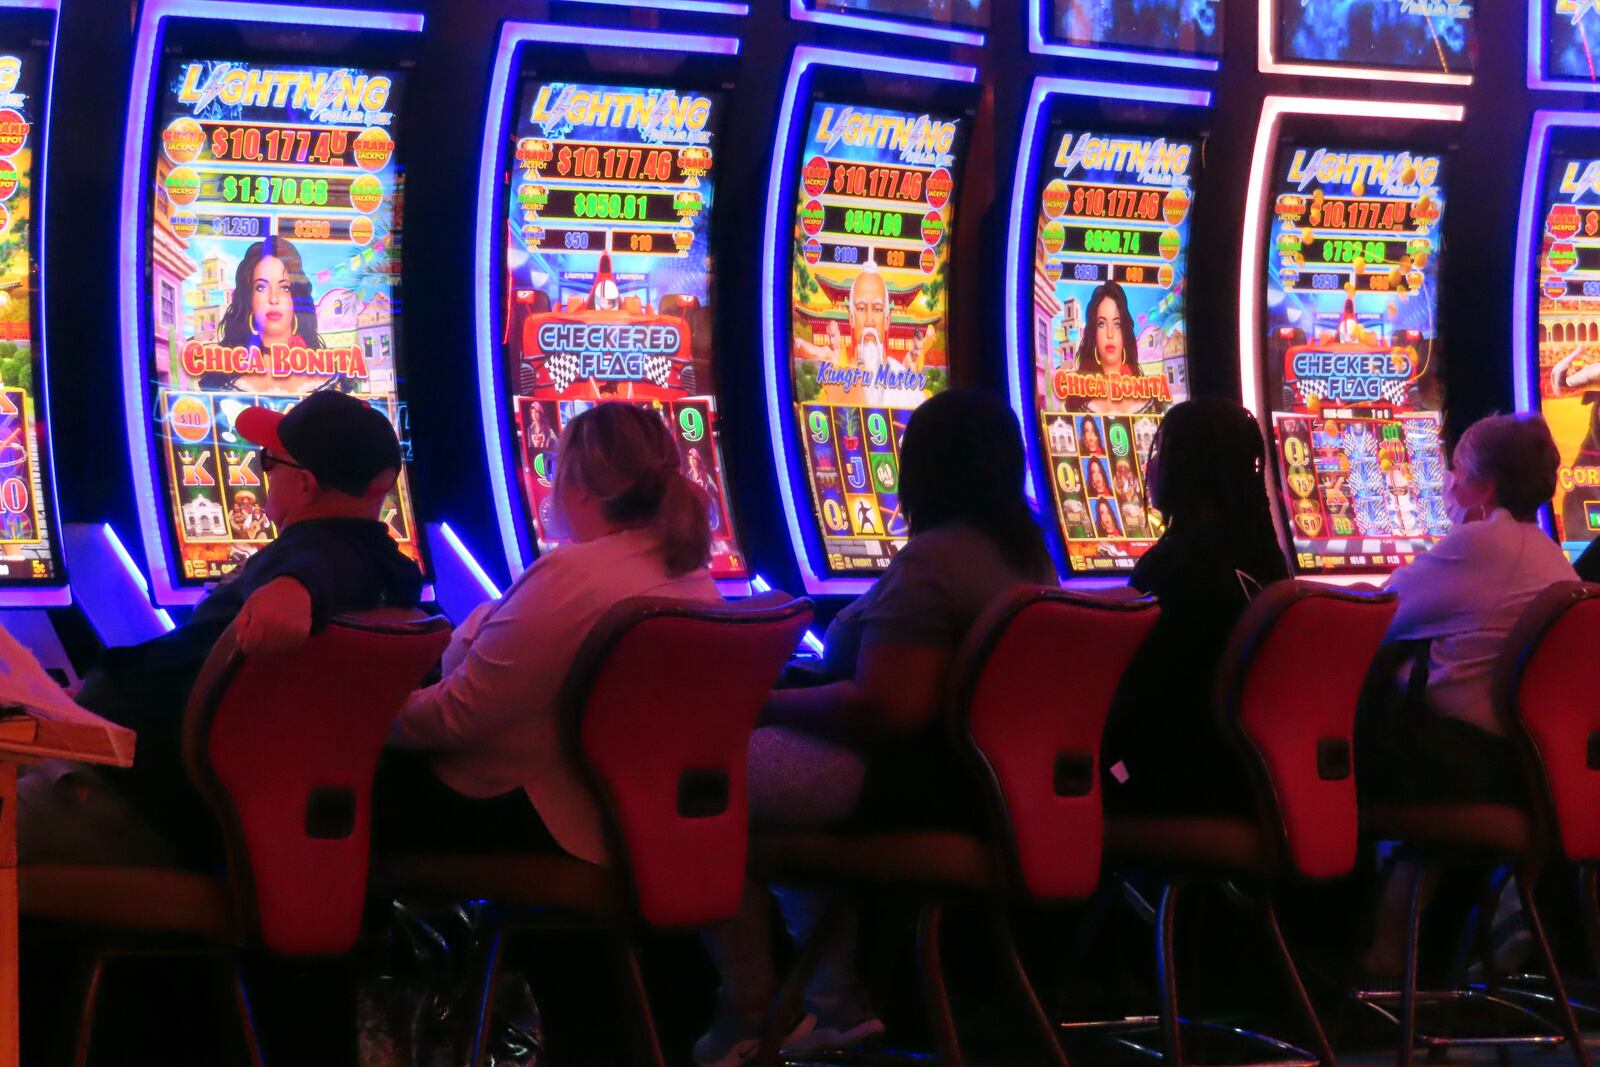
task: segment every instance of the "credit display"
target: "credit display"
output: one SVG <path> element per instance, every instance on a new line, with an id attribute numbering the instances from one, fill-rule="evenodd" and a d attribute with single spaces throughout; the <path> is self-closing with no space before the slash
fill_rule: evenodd
<path id="1" fill-rule="evenodd" d="M 1391 147 L 1284 145 L 1279 149 L 1265 258 L 1265 380 L 1283 511 L 1291 528 L 1297 570 L 1326 574 L 1383 571 L 1408 562 L 1450 529 L 1444 494 L 1446 465 L 1441 443 L 1443 391 L 1437 312 L 1446 165 L 1441 156 Z"/>
<path id="2" fill-rule="evenodd" d="M 1469 74 L 1474 68 L 1478 49 L 1473 0 L 1276 0 L 1279 22 L 1278 52 L 1281 59 L 1361 67 L 1390 68 L 1444 74 Z"/>
<path id="3" fill-rule="evenodd" d="M 394 423 L 410 458 L 396 338 L 403 175 L 393 129 L 402 76 L 394 71 L 247 61 L 233 57 L 167 60 L 158 87 L 149 242 L 153 407 L 180 581 L 193 586 L 228 576 L 278 533 L 264 511 L 266 480 L 258 451 L 235 432 L 234 418 L 249 405 L 287 409 L 311 391 L 334 388 L 365 400 Z M 421 561 L 409 486 L 405 470 L 382 506 L 382 516 L 404 553 Z"/>
<path id="4" fill-rule="evenodd" d="M 1185 289 L 1194 173 L 1201 153 L 1196 138 L 1110 133 L 1057 122 L 1049 129 L 1037 176 L 1038 197 L 1033 262 L 1033 376 L 1038 429 L 1071 573 L 1078 574 L 1128 570 L 1165 530 L 1162 518 L 1150 505 L 1145 476 L 1151 447 L 1165 410 L 1188 395 Z"/>
<path id="5" fill-rule="evenodd" d="M 1590 0 L 1538 0 L 1546 5 L 1545 18 L 1547 40 L 1541 43 L 1546 50 L 1546 75 L 1600 83 L 1597 65 L 1597 52 L 1600 48 L 1600 12 Z"/>
<path id="6" fill-rule="evenodd" d="M 951 227 L 966 129 L 963 117 L 819 100 L 812 102 L 796 183 L 791 284 L 791 386 L 815 517 L 831 574 L 862 576 L 885 568 L 910 536 L 899 498 L 899 445 L 912 409 L 949 385 L 948 296 Z"/>
<path id="7" fill-rule="evenodd" d="M 1538 392 L 1540 408 L 1554 435 L 1561 458 L 1552 509 L 1557 539 L 1575 557 L 1600 533 L 1600 187 L 1600 140 L 1583 134 L 1562 136 L 1559 132 L 1547 161 L 1539 208 L 1540 236 L 1536 261 L 1522 281 L 1537 290 Z"/>
<path id="8" fill-rule="evenodd" d="M 813 6 L 819 10 L 886 16 L 911 21 L 965 28 L 987 28 L 990 23 L 990 0 L 814 0 Z"/>
<path id="9" fill-rule="evenodd" d="M 45 96 L 42 87 L 46 54 L 37 48 L 10 48 L 0 39 L 0 584 L 23 587 L 33 584 L 58 584 L 61 580 L 58 519 L 49 482 L 47 413 L 41 399 L 43 356 L 36 333 L 36 241 L 34 210 Z"/>
<path id="10" fill-rule="evenodd" d="M 566 421 L 597 403 L 615 401 L 648 407 L 662 418 L 679 444 L 681 471 L 705 492 L 713 536 L 712 572 L 719 579 L 748 578 L 747 562 L 736 536 L 727 489 L 715 398 L 712 224 L 720 95 L 678 89 L 527 80 L 520 93 L 509 195 L 505 272 L 509 297 L 506 357 L 522 490 L 541 549 L 569 540 L 552 505 L 557 442 Z"/>
<path id="11" fill-rule="evenodd" d="M 1090 47 L 1102 46 L 1210 57 L 1222 54 L 1223 10 L 1222 0 L 1051 0 L 1052 35 L 1066 43 Z"/>

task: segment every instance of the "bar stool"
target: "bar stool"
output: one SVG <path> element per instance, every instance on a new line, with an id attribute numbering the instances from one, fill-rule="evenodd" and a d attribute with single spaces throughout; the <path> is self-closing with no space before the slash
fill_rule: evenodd
<path id="1" fill-rule="evenodd" d="M 251 1064 L 261 1065 L 262 1056 L 240 964 L 243 953 L 257 949 L 289 957 L 337 956 L 349 951 L 358 936 L 367 892 L 372 781 L 380 750 L 401 704 L 438 660 L 449 640 L 450 624 L 443 618 L 388 610 L 337 617 L 290 657 L 251 659 L 240 653 L 231 628 L 217 641 L 192 691 L 182 724 L 184 756 L 191 780 L 218 819 L 226 854 L 225 871 L 55 863 L 24 864 L 19 871 L 21 916 L 90 928 L 95 936 L 76 1025 L 73 1065 L 87 1064 L 100 990 L 110 960 L 194 956 L 212 962 L 226 981 Z"/>

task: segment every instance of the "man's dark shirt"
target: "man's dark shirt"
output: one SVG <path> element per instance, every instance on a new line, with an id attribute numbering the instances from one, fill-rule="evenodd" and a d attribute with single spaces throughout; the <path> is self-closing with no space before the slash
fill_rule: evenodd
<path id="1" fill-rule="evenodd" d="M 311 596 L 313 633 L 321 630 L 333 615 L 385 606 L 415 607 L 420 599 L 422 576 L 416 564 L 401 553 L 386 524 L 372 519 L 313 519 L 288 526 L 275 541 L 259 550 L 239 571 L 216 587 L 195 609 L 183 627 L 139 645 L 108 649 L 87 679 L 77 701 L 94 712 L 138 732 L 136 763 L 130 770 L 106 772 L 106 776 L 157 828 L 174 836 L 181 847 L 211 838 L 210 822 L 188 782 L 181 758 L 182 719 L 188 695 L 215 642 L 233 621 L 250 595 L 278 577 L 294 577 Z"/>

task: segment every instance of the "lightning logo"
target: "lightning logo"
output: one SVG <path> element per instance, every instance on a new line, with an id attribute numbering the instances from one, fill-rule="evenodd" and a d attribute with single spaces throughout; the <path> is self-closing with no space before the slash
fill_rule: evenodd
<path id="1" fill-rule="evenodd" d="M 1063 135 L 1058 147 L 1055 163 L 1064 179 L 1079 169 L 1134 173 L 1139 184 L 1149 186 L 1183 186 L 1188 184 L 1188 173 L 1193 149 L 1189 144 L 1169 143 L 1164 137 L 1149 141 L 1132 138 L 1105 137 L 1087 133 L 1076 136 L 1070 132 Z"/>

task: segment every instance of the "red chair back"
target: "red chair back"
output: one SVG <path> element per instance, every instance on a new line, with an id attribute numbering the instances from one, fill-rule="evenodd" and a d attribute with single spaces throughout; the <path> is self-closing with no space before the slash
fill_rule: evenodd
<path id="1" fill-rule="evenodd" d="M 1528 607 L 1509 637 L 1498 670 L 1497 704 L 1510 736 L 1522 742 L 1535 788 L 1544 795 L 1535 806 L 1572 862 L 1600 860 L 1600 721 L 1600 673 L 1587 669 L 1589 659 L 1600 646 L 1600 585 L 1566 582 L 1550 587 Z"/>
<path id="2" fill-rule="evenodd" d="M 957 660 L 952 706 L 958 739 L 973 748 L 990 784 L 999 837 L 1009 845 L 1011 874 L 1020 889 L 1038 901 L 1082 899 L 1093 893 L 1099 880 L 1104 826 L 1098 765 L 1103 731 L 1118 683 L 1160 614 L 1153 599 L 1101 599 L 1050 587 L 1019 587 L 998 599 L 975 624 Z M 1063 675 L 1062 650 L 1080 647 L 1091 634 L 1095 655 L 1072 662 L 1070 675 Z"/>
<path id="3" fill-rule="evenodd" d="M 285 955 L 326 955 L 346 952 L 357 938 L 367 891 L 372 781 L 382 746 L 400 706 L 440 657 L 450 638 L 449 621 L 412 612 L 385 611 L 337 617 L 290 657 L 251 660 L 239 652 L 231 629 L 217 642 L 193 690 L 185 719 L 184 750 L 191 778 L 217 814 L 222 827 L 231 878 L 247 924 L 267 949 Z"/>
<path id="4" fill-rule="evenodd" d="M 792 600 L 770 608 L 756 604 L 723 606 L 669 599 L 643 598 L 622 602 L 598 622 L 577 655 L 564 692 L 570 748 L 587 770 L 607 818 L 613 859 L 628 875 L 638 917 L 659 928 L 697 927 L 729 919 L 737 910 L 745 879 L 748 845 L 747 767 L 749 740 L 761 707 L 813 615 L 809 600 Z"/>
<path id="5" fill-rule="evenodd" d="M 1353 868 L 1357 853 L 1358 820 L 1353 737 L 1357 711 L 1368 672 L 1398 605 L 1392 594 L 1355 592 L 1302 581 L 1281 581 L 1266 588 L 1252 602 L 1234 629 L 1218 675 L 1217 701 L 1225 730 L 1237 731 L 1258 784 L 1264 821 L 1289 870 L 1306 879 L 1341 877 Z"/>

